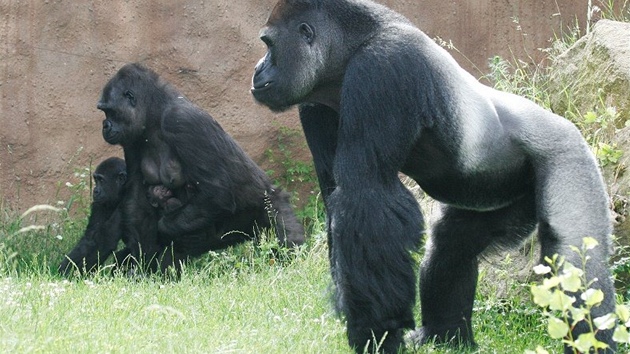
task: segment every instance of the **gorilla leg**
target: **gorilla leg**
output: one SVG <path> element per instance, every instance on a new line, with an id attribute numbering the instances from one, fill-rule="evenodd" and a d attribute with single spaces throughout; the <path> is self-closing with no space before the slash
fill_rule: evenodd
<path id="1" fill-rule="evenodd" d="M 358 353 L 362 353 L 366 345 L 371 353 L 382 340 L 381 351 L 387 353 L 396 353 L 402 342 L 402 330 L 415 327 L 412 310 L 415 302 L 416 266 L 412 253 L 418 249 L 423 228 L 422 216 L 418 206 L 410 192 L 398 180 L 390 184 L 356 190 L 352 188 L 347 191 L 338 186 L 330 196 L 331 231 L 334 246 L 331 252 L 332 271 L 337 293 L 338 307 L 346 317 L 349 343 Z"/>
<path id="2" fill-rule="evenodd" d="M 478 274 L 478 255 L 491 245 L 502 246 L 510 246 L 518 243 L 531 234 L 536 225 L 535 206 L 532 196 L 522 198 L 511 205 L 499 210 L 487 212 L 479 212 L 446 207 L 442 218 L 434 227 L 421 268 L 420 283 L 421 310 L 423 327 L 412 334 L 412 340 L 417 344 L 424 344 L 435 339 L 439 344 L 455 340 L 455 344 L 474 345 L 474 341 L 471 323 L 472 311 Z"/>
<path id="3" fill-rule="evenodd" d="M 558 154 L 537 166 L 537 207 L 539 215 L 539 234 L 543 257 L 559 254 L 564 256 L 566 260 L 576 267 L 582 268 L 582 261 L 579 255 L 571 249 L 572 246 L 580 249 L 584 237 L 591 237 L 596 239 L 600 245 L 586 253 L 590 257 L 586 264 L 585 273 L 587 281 L 597 280 L 590 287 L 603 290 L 605 297 L 601 306 L 593 308 L 591 314 L 595 318 L 615 311 L 615 291 L 608 268 L 609 238 L 611 231 L 611 225 L 606 194 L 602 180 L 589 154 L 566 153 L 568 154 Z M 610 345 L 610 349 L 598 353 L 613 353 L 616 345 L 612 340 L 612 330 L 598 331 L 596 337 L 600 340 Z M 580 322 L 572 331 L 573 340 L 581 334 L 590 330 L 585 322 Z M 580 305 L 581 300 L 579 294 L 574 294 L 578 302 L 573 306 Z M 571 348 L 565 347 L 565 353 L 574 353 Z M 556 166 L 565 166 L 561 170 Z"/>

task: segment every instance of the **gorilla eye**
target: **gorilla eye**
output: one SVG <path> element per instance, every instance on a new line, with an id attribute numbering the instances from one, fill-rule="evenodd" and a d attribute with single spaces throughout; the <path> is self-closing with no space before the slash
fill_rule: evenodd
<path id="1" fill-rule="evenodd" d="M 125 97 L 131 100 L 132 99 L 134 99 L 134 95 L 132 91 L 128 90 L 126 92 L 125 90 L 124 97 Z"/>
<path id="2" fill-rule="evenodd" d="M 299 26 L 299 31 L 302 36 L 307 43 L 310 44 L 313 42 L 315 34 L 314 33 L 313 29 L 309 24 L 305 23 L 301 23 Z"/>
<path id="3" fill-rule="evenodd" d="M 135 97 L 133 92 L 129 90 L 128 90 L 124 92 L 123 96 L 129 100 L 131 105 L 135 107 L 136 103 Z"/>

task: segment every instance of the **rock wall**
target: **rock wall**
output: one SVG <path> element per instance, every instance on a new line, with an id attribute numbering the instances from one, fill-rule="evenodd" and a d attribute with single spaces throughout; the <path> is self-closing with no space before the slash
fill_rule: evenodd
<path id="1" fill-rule="evenodd" d="M 106 145 L 100 134 L 102 115 L 95 107 L 102 87 L 111 75 L 126 62 L 141 61 L 169 80 L 193 101 L 210 112 L 256 161 L 265 166 L 264 150 L 273 142 L 279 126 L 298 127 L 295 111 L 277 115 L 254 103 L 249 93 L 250 79 L 253 67 L 266 50 L 258 38 L 259 31 L 276 0 L 189 0 L 179 1 L 115 0 L 107 2 L 46 0 L 29 2 L 6 0 L 0 3 L 0 174 L 0 205 L 18 210 L 40 203 L 55 203 L 68 197 L 66 182 L 76 183 L 75 170 L 98 164 L 104 157 L 121 154 L 120 148 Z M 452 51 L 458 61 L 475 75 L 480 76 L 485 72 L 487 59 L 494 55 L 540 60 L 544 57 L 537 49 L 546 47 L 553 34 L 577 19 L 586 18 L 587 0 L 526 1 L 506 0 L 437 1 L 383 0 L 382 2 L 404 14 L 431 36 L 452 43 L 456 49 Z M 300 158 L 309 159 L 304 151 Z"/>

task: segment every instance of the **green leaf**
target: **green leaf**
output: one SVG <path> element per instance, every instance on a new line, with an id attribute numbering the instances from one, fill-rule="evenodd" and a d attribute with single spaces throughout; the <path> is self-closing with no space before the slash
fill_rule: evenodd
<path id="1" fill-rule="evenodd" d="M 560 339 L 565 337 L 569 333 L 569 328 L 568 324 L 563 321 L 559 319 L 551 316 L 548 320 L 548 332 L 551 338 L 556 339 Z"/>
<path id="2" fill-rule="evenodd" d="M 559 285 L 560 283 L 560 278 L 555 276 L 553 277 L 544 279 L 542 285 L 543 287 L 547 289 L 551 289 Z"/>
<path id="3" fill-rule="evenodd" d="M 589 309 L 572 307 L 569 309 L 571 313 L 572 325 L 574 325 L 581 321 L 585 319 L 586 317 L 590 312 Z"/>
<path id="4" fill-rule="evenodd" d="M 610 313 L 603 316 L 599 317 L 593 319 L 593 324 L 600 330 L 605 330 L 614 328 L 617 322 L 617 318 L 615 314 Z"/>
<path id="5" fill-rule="evenodd" d="M 629 343 L 630 345 L 630 335 L 627 330 L 628 329 L 624 326 L 617 326 L 613 334 L 613 339 L 615 342 L 622 343 Z"/>
<path id="6" fill-rule="evenodd" d="M 586 250 L 590 250 L 594 248 L 599 245 L 598 241 L 594 238 L 590 237 L 584 237 L 583 240 L 583 245 Z"/>
<path id="7" fill-rule="evenodd" d="M 588 111 L 584 116 L 584 122 L 588 124 L 592 124 L 592 123 L 596 122 L 598 117 L 596 113 L 592 111 Z"/>
<path id="8" fill-rule="evenodd" d="M 549 300 L 549 306 L 551 309 L 564 312 L 568 310 L 575 301 L 576 299 L 567 295 L 563 292 L 557 289 L 553 291 L 553 292 Z"/>
<path id="9" fill-rule="evenodd" d="M 581 294 L 581 297 L 588 306 L 594 306 L 598 305 L 602 302 L 604 298 L 604 294 L 601 290 L 597 289 L 587 289 L 586 291 Z"/>
<path id="10" fill-rule="evenodd" d="M 562 274 L 560 277 L 562 288 L 566 291 L 572 292 L 576 292 L 582 287 L 582 282 L 581 278 L 583 274 L 582 270 L 575 267 L 569 263 L 566 263 Z"/>
<path id="11" fill-rule="evenodd" d="M 595 338 L 595 334 L 591 332 L 583 333 L 579 335 L 578 339 L 574 342 L 575 348 L 579 351 L 583 353 L 588 353 L 591 348 L 600 349 L 604 349 L 608 347 L 608 345 L 604 343 L 599 341 Z"/>
<path id="12" fill-rule="evenodd" d="M 532 285 L 530 290 L 533 296 L 533 302 L 542 307 L 546 307 L 549 306 L 549 303 L 552 295 L 550 291 L 546 288 L 543 286 L 536 285 Z"/>
<path id="13" fill-rule="evenodd" d="M 621 304 L 617 304 L 616 306 L 616 310 L 615 312 L 619 319 L 627 326 L 629 325 L 628 323 L 630 320 L 630 309 L 625 305 Z"/>
<path id="14" fill-rule="evenodd" d="M 545 266 L 545 265 L 540 264 L 536 266 L 532 269 L 534 270 L 535 274 L 541 275 L 548 274 L 551 272 L 551 268 L 549 266 Z"/>

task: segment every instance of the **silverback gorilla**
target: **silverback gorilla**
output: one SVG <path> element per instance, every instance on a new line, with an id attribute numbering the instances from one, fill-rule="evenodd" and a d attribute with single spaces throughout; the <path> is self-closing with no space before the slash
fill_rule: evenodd
<path id="1" fill-rule="evenodd" d="M 148 269 L 164 271 L 172 265 L 178 270 L 181 262 L 190 256 L 197 256 L 209 250 L 223 248 L 236 243 L 255 238 L 257 230 L 273 228 L 279 241 L 288 247 L 304 243 L 304 232 L 289 203 L 288 194 L 272 186 L 267 176 L 245 153 L 211 116 L 185 98 L 172 86 L 151 70 L 139 64 L 127 64 L 105 85 L 97 108 L 105 113 L 102 132 L 106 142 L 123 146 L 128 176 L 126 191 L 122 206 L 123 228 L 129 253 Z"/>
<path id="2" fill-rule="evenodd" d="M 453 58 L 401 15 L 368 0 L 280 0 L 259 35 L 268 51 L 256 66 L 251 91 L 257 101 L 278 112 L 299 103 L 299 116 L 314 160 L 329 219 L 330 260 L 338 308 L 346 318 L 349 344 L 360 353 L 373 337 L 378 341 L 386 334 L 380 350 L 395 353 L 402 342 L 403 330 L 414 328 L 415 264 L 411 253 L 419 249 L 424 221 L 415 200 L 398 179 L 399 170 L 414 179 L 427 194 L 444 204 L 442 216 L 432 230 L 420 272 L 420 294 L 422 325 L 409 336 L 416 345 L 434 341 L 474 345 L 471 319 L 478 272 L 478 256 L 485 250 L 516 245 L 537 229 L 544 257 L 559 253 L 576 266 L 582 263 L 570 246 L 580 246 L 585 235 L 598 239 L 600 246 L 590 252 L 585 276 L 605 293 L 605 302 L 593 310 L 594 317 L 614 311 L 614 290 L 607 265 L 611 227 L 607 196 L 595 159 L 577 129 L 570 122 L 521 97 L 484 86 L 457 65 Z M 611 331 L 599 331 L 597 337 L 609 345 L 608 353 L 615 349 Z M 587 328 L 582 321 L 573 328 L 574 339 Z"/>
<path id="3" fill-rule="evenodd" d="M 91 211 L 87 226 L 83 236 L 71 252 L 67 254 L 58 269 L 60 275 L 69 276 L 76 269 L 82 274 L 94 271 L 99 264 L 104 262 L 116 249 L 119 241 L 122 237 L 121 222 L 121 214 L 118 207 L 124 196 L 125 186 L 127 176 L 125 163 L 121 158 L 111 157 L 100 163 L 93 174 L 94 183 L 93 194 L 93 201 L 91 205 Z"/>

